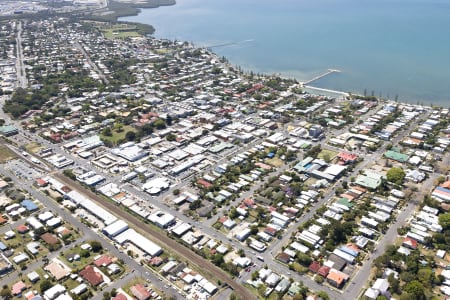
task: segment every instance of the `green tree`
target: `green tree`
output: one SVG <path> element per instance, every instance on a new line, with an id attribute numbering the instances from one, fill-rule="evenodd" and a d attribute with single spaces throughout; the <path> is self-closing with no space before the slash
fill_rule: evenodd
<path id="1" fill-rule="evenodd" d="M 229 212 L 228 217 L 229 215 L 230 219 L 235 219 L 238 215 L 237 211 L 235 207 L 232 207 Z"/>
<path id="2" fill-rule="evenodd" d="M 4 285 L 1 291 L 0 292 L 0 296 L 4 299 L 12 299 L 13 297 L 11 291 L 11 290 L 8 285 Z"/>
<path id="3" fill-rule="evenodd" d="M 438 184 L 441 184 L 445 182 L 445 176 L 442 175 L 438 177 L 437 180 Z"/>
<path id="4" fill-rule="evenodd" d="M 229 300 L 241 300 L 241 296 L 240 298 L 235 292 L 232 292 L 230 295 Z"/>
<path id="5" fill-rule="evenodd" d="M 80 256 L 86 258 L 90 256 L 90 254 L 89 250 L 85 249 L 81 249 L 80 252 Z"/>
<path id="6" fill-rule="evenodd" d="M 202 203 L 201 204 L 201 200 L 197 200 L 193 201 L 193 202 L 189 204 L 189 209 L 191 210 L 195 210 L 201 207 Z"/>
<path id="7" fill-rule="evenodd" d="M 146 135 L 149 135 L 153 133 L 153 125 L 148 123 L 146 124 L 145 124 L 141 127 L 141 131 Z"/>
<path id="8" fill-rule="evenodd" d="M 166 136 L 167 141 L 174 141 L 176 140 L 176 136 L 173 134 L 171 133 Z"/>
<path id="9" fill-rule="evenodd" d="M 136 133 L 133 131 L 128 131 L 127 133 L 126 131 L 125 137 L 127 141 L 134 141 L 136 137 Z"/>
<path id="10" fill-rule="evenodd" d="M 300 252 L 298 252 L 297 255 L 297 261 L 302 265 L 306 267 L 307 267 L 311 264 L 312 260 L 310 256 Z"/>
<path id="11" fill-rule="evenodd" d="M 103 248 L 102 244 L 99 241 L 93 240 L 89 242 L 90 246 L 92 247 L 92 251 L 96 253 L 100 252 Z"/>
<path id="12" fill-rule="evenodd" d="M 405 175 L 405 173 L 403 169 L 398 167 L 392 167 L 392 168 L 388 170 L 386 176 L 388 181 L 396 184 L 401 185 L 403 182 Z"/>
<path id="13" fill-rule="evenodd" d="M 216 266 L 220 266 L 223 262 L 224 263 L 223 255 L 218 253 L 216 253 L 213 257 L 212 261 Z"/>
<path id="14" fill-rule="evenodd" d="M 164 120 L 163 119 L 159 119 L 157 120 L 153 123 L 154 127 L 156 127 L 158 130 L 163 129 L 166 127 L 166 124 Z"/>
<path id="15" fill-rule="evenodd" d="M 40 283 L 40 287 L 41 293 L 42 293 L 49 289 L 53 286 L 52 282 L 48 280 L 44 280 Z"/>
<path id="16" fill-rule="evenodd" d="M 433 273 L 431 269 L 432 268 L 421 268 L 417 273 L 417 279 L 425 286 L 430 286 L 433 277 Z"/>
<path id="17" fill-rule="evenodd" d="M 111 294 L 110 293 L 106 291 L 106 292 L 103 293 L 103 298 L 101 299 L 106 300 L 110 300 L 111 298 Z"/>
<path id="18" fill-rule="evenodd" d="M 408 283 L 407 283 L 404 290 L 409 294 L 413 295 L 413 299 L 422 300 L 420 299 L 425 299 L 425 295 L 424 293 L 425 289 L 423 285 L 418 280 L 414 280 Z"/>
<path id="19" fill-rule="evenodd" d="M 117 124 L 114 124 L 114 130 L 119 133 L 122 132 L 123 132 L 123 124 L 119 123 L 115 123 Z"/>
<path id="20" fill-rule="evenodd" d="M 444 214 L 440 214 L 439 217 L 439 223 L 442 227 L 444 231 L 450 229 L 450 213 L 446 213 Z"/>
<path id="21" fill-rule="evenodd" d="M 320 284 L 322 284 L 324 282 L 324 278 L 322 276 L 318 275 L 317 275 L 314 277 L 314 281 Z"/>
<path id="22" fill-rule="evenodd" d="M 259 277 L 259 273 L 258 271 L 254 271 L 251 275 L 252 282 L 253 281 L 254 281 L 258 279 Z"/>
<path id="23" fill-rule="evenodd" d="M 402 293 L 401 292 L 399 288 L 400 288 L 400 283 L 398 279 L 397 280 L 392 272 L 388 277 L 388 281 L 391 288 L 394 293 L 398 294 Z"/>
<path id="24" fill-rule="evenodd" d="M 167 126 L 171 126 L 172 125 L 172 121 L 173 121 L 171 116 L 168 114 L 166 117 L 166 122 Z"/>
<path id="25" fill-rule="evenodd" d="M 65 169 L 63 172 L 64 175 L 69 178 L 73 180 L 76 180 L 76 175 L 74 174 L 72 169 Z"/>
<path id="26" fill-rule="evenodd" d="M 330 299 L 327 293 L 323 291 L 321 291 L 317 293 L 317 297 L 318 296 L 324 300 L 328 300 Z"/>
<path id="27" fill-rule="evenodd" d="M 112 136 L 112 132 L 110 127 L 106 127 L 102 130 L 101 134 L 105 136 Z"/>
<path id="28" fill-rule="evenodd" d="M 409 300 L 414 299 L 412 295 L 406 292 L 405 292 L 401 293 L 401 294 L 399 299 L 402 300 Z"/>

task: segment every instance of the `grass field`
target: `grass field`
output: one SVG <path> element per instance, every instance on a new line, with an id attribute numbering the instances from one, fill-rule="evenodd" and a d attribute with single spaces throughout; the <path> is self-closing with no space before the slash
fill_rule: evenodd
<path id="1" fill-rule="evenodd" d="M 274 167 L 280 167 L 284 164 L 282 160 L 280 158 L 274 157 L 275 158 L 268 159 L 267 158 L 265 162 L 270 165 Z"/>
<path id="2" fill-rule="evenodd" d="M 325 149 L 321 149 L 323 150 L 318 154 L 318 158 L 326 160 L 325 158 L 332 160 L 338 153 L 338 152 L 333 151 Z"/>
<path id="3" fill-rule="evenodd" d="M 100 27 L 100 29 L 103 33 L 106 38 L 109 39 L 117 39 L 117 38 L 121 39 L 129 37 L 138 37 L 142 35 L 138 33 L 138 29 L 135 25 L 123 24 L 114 24 L 112 25 L 108 25 Z"/>
<path id="4" fill-rule="evenodd" d="M 16 155 L 14 152 L 4 145 L 0 145 L 0 163 L 3 163 L 12 159 L 16 157 Z"/>
<path id="5" fill-rule="evenodd" d="M 120 132 L 118 132 L 115 130 L 111 130 L 112 136 L 107 136 L 100 134 L 101 139 L 110 141 L 113 145 L 117 145 L 119 141 L 124 140 L 125 140 L 125 136 L 128 131 L 131 131 L 136 132 L 136 131 L 132 126 L 126 125 L 125 125 Z"/>
<path id="6" fill-rule="evenodd" d="M 35 153 L 39 152 L 43 147 L 39 143 L 35 142 L 32 142 L 30 143 L 26 145 L 25 144 L 25 148 L 28 152 Z"/>
<path id="7" fill-rule="evenodd" d="M 121 39 L 131 37 L 140 37 L 141 35 L 136 31 L 123 31 L 109 30 L 104 32 L 104 36 L 108 39 Z"/>

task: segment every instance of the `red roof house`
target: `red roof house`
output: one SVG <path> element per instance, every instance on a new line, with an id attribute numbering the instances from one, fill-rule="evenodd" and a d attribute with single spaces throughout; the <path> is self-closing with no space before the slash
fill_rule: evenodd
<path id="1" fill-rule="evenodd" d="M 317 273 L 320 268 L 321 267 L 319 262 L 315 261 L 314 261 L 310 264 L 309 269 L 310 271 L 314 273 Z"/>
<path id="2" fill-rule="evenodd" d="M 133 296 L 139 300 L 146 300 L 150 298 L 151 294 L 142 284 L 136 284 L 130 288 L 130 292 L 134 295 Z"/>
<path id="3" fill-rule="evenodd" d="M 98 267 L 105 267 L 111 264 L 112 262 L 111 258 L 110 257 L 106 255 L 102 255 L 102 256 L 94 261 L 94 264 Z"/>
<path id="4" fill-rule="evenodd" d="M 22 281 L 18 281 L 20 282 L 15 283 L 12 287 L 11 291 L 13 295 L 19 295 L 23 292 L 22 291 L 26 289 L 26 286 L 24 282 Z"/>
<path id="5" fill-rule="evenodd" d="M 323 267 L 320 267 L 317 273 L 322 276 L 326 278 L 330 270 L 330 267 L 326 266 L 321 266 Z"/>
<path id="6" fill-rule="evenodd" d="M 212 184 L 203 179 L 199 179 L 198 178 L 197 183 L 207 189 L 213 186 Z"/>
<path id="7" fill-rule="evenodd" d="M 18 233 L 23 234 L 28 232 L 29 230 L 29 228 L 24 224 L 19 225 L 17 228 L 16 228 L 18 232 Z"/>
<path id="8" fill-rule="evenodd" d="M 44 187 L 48 185 L 48 182 L 41 178 L 38 178 L 36 181 L 37 185 L 40 187 Z"/>
<path id="9" fill-rule="evenodd" d="M 118 294 L 114 297 L 113 296 L 112 300 L 127 300 L 127 297 L 123 294 L 120 293 Z"/>
<path id="10" fill-rule="evenodd" d="M 357 160 L 358 156 L 359 155 L 343 152 L 342 152 L 338 154 L 338 157 L 342 163 L 346 164 L 353 163 Z"/>
<path id="11" fill-rule="evenodd" d="M 104 280 L 101 274 L 95 271 L 95 270 L 92 266 L 88 265 L 79 273 L 82 278 L 89 282 L 92 286 L 96 286 L 102 283 Z"/>
<path id="12" fill-rule="evenodd" d="M 403 241 L 402 245 L 407 248 L 413 249 L 413 250 L 417 249 L 418 245 L 418 242 L 415 240 L 411 238 L 407 237 L 406 237 Z"/>

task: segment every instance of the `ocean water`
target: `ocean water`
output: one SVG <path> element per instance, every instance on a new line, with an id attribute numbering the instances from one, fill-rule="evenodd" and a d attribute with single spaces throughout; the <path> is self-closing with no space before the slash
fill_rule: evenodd
<path id="1" fill-rule="evenodd" d="M 192 41 L 195 45 L 211 47 L 218 55 L 227 57 L 232 64 L 256 72 L 294 77 L 301 81 L 306 81 L 332 68 L 342 71 L 313 82 L 313 86 L 347 92 L 366 93 L 393 99 L 397 96 L 400 101 L 413 103 L 436 104 L 450 107 L 450 1 L 446 0 L 240 0 L 177 0 L 177 5 L 144 10 L 137 16 L 121 18 L 121 20 L 151 24 L 156 28 L 155 37 Z"/>

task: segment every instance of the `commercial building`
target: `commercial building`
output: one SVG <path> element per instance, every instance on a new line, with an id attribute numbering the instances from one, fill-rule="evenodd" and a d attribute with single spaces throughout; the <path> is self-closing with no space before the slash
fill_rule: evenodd
<path id="1" fill-rule="evenodd" d="M 113 223 L 107 226 L 102 229 L 103 233 L 105 233 L 108 237 L 112 238 L 123 232 L 129 228 L 128 224 L 124 221 L 122 220 L 118 220 Z"/>
<path id="2" fill-rule="evenodd" d="M 133 229 L 128 229 L 115 237 L 114 240 L 118 243 L 122 245 L 126 242 L 130 242 L 131 243 L 146 253 L 151 256 L 159 256 L 163 251 L 161 247 L 152 242 L 142 235 L 138 233 Z"/>

